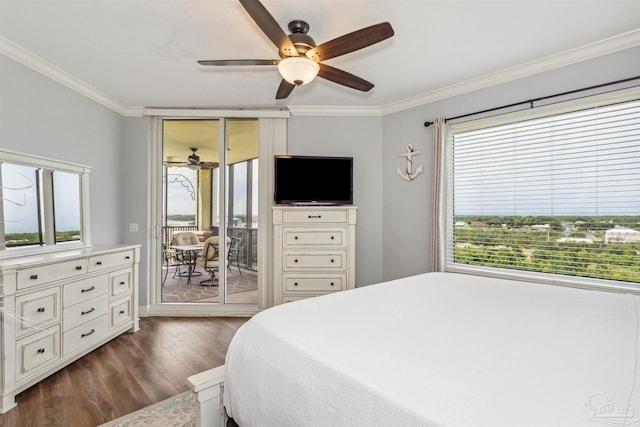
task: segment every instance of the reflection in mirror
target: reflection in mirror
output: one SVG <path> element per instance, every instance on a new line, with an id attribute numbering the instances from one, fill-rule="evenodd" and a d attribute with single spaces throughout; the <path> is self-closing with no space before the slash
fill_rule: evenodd
<path id="1" fill-rule="evenodd" d="M 80 190 L 80 177 L 78 174 L 59 171 L 54 171 L 53 176 L 54 214 L 55 232 L 55 243 L 82 240 L 80 219 L 81 215 L 80 202 L 81 195 Z"/>
<path id="2" fill-rule="evenodd" d="M 43 240 L 42 229 L 40 220 L 38 191 L 41 180 L 42 170 L 32 167 L 8 163 L 4 163 L 0 166 L 2 171 L 2 195 L 4 218 L 4 243 L 6 247 L 11 247 L 42 244 Z"/>
<path id="3" fill-rule="evenodd" d="M 89 209 L 88 194 L 90 169 L 86 166 L 0 149 L 0 259 L 31 253 L 46 252 L 57 249 L 86 246 L 90 244 L 88 229 Z"/>

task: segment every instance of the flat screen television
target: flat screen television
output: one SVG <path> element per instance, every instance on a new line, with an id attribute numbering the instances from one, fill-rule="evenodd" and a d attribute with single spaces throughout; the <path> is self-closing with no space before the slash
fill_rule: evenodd
<path id="1" fill-rule="evenodd" d="M 292 156 L 280 155 L 275 157 L 275 179 L 274 202 L 278 204 L 305 205 L 353 205 L 353 157 L 299 156 Z"/>

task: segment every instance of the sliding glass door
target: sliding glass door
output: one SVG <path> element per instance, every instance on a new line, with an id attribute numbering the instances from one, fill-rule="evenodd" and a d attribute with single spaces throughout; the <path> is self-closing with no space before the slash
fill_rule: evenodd
<path id="1" fill-rule="evenodd" d="M 258 286 L 257 240 L 259 220 L 258 215 L 258 119 L 225 119 L 170 120 L 165 119 L 162 128 L 163 151 L 162 155 L 163 171 L 161 303 L 174 303 L 257 304 Z"/>

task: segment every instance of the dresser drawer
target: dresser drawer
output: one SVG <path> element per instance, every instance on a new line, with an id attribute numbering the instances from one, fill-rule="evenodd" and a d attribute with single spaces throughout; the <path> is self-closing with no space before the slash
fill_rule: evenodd
<path id="1" fill-rule="evenodd" d="M 294 210 L 283 210 L 282 215 L 282 223 L 288 223 L 347 223 L 347 210 L 308 210 L 296 209 Z"/>
<path id="2" fill-rule="evenodd" d="M 283 231 L 283 241 L 285 247 L 325 246 L 345 246 L 345 241 L 346 231 L 344 228 L 318 229 L 314 229 L 306 228 L 302 229 L 296 228 L 285 228 Z"/>
<path id="3" fill-rule="evenodd" d="M 63 306 L 68 307 L 78 303 L 84 301 L 94 298 L 99 295 L 107 294 L 109 286 L 109 278 L 107 274 L 89 278 L 84 280 L 66 284 L 63 287 Z"/>
<path id="4" fill-rule="evenodd" d="M 78 260 L 59 262 L 52 264 L 29 268 L 17 271 L 17 289 L 23 289 L 45 283 L 63 279 L 76 277 L 87 273 L 87 259 L 78 259 Z"/>
<path id="5" fill-rule="evenodd" d="M 60 331 L 59 324 L 38 333 L 20 340 L 16 341 L 16 372 L 18 380 L 23 377 L 40 368 L 46 368 L 48 364 L 53 363 L 60 358 Z"/>
<path id="6" fill-rule="evenodd" d="M 52 288 L 20 296 L 16 298 L 16 309 L 17 313 L 21 318 L 25 318 L 25 322 L 16 322 L 17 329 L 16 332 L 19 336 L 33 329 L 33 327 L 43 328 L 60 320 L 60 287 L 57 286 Z"/>
<path id="7" fill-rule="evenodd" d="M 92 272 L 98 271 L 110 268 L 121 265 L 133 263 L 134 256 L 132 250 L 118 252 L 101 255 L 93 256 L 89 258 L 89 271 Z"/>
<path id="8" fill-rule="evenodd" d="M 128 321 L 132 320 L 131 299 L 128 299 L 111 304 L 110 312 L 111 328 L 115 327 L 119 325 Z"/>
<path id="9" fill-rule="evenodd" d="M 311 276 L 297 275 L 293 276 L 289 275 L 284 275 L 284 292 L 324 291 L 329 292 L 336 291 L 340 291 L 344 289 L 343 283 L 346 283 L 346 275 L 337 275 L 333 276 L 323 275 L 321 278 L 315 275 Z"/>
<path id="10" fill-rule="evenodd" d="M 132 273 L 131 269 L 127 270 L 123 270 L 116 272 L 110 274 L 110 295 L 113 297 L 125 296 L 124 295 L 131 292 L 132 288 Z"/>
<path id="11" fill-rule="evenodd" d="M 283 270 L 308 269 L 345 269 L 346 251 L 337 251 L 335 252 L 320 252 L 298 253 L 284 252 L 283 261 Z"/>
<path id="12" fill-rule="evenodd" d="M 103 338 L 108 331 L 108 315 L 104 315 L 65 332 L 63 334 L 63 349 L 64 357 L 74 352 Z"/>
<path id="13" fill-rule="evenodd" d="M 102 295 L 89 300 L 83 301 L 70 307 L 66 307 L 63 311 L 63 330 L 66 331 L 105 314 L 107 314 L 108 308 L 108 299 L 106 295 Z"/>

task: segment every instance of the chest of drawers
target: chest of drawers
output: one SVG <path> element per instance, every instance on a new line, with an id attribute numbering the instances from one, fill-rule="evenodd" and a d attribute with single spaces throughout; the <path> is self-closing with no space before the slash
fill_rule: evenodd
<path id="1" fill-rule="evenodd" d="M 0 282 L 1 326 L 0 349 L 4 357 L 0 366 L 0 414 L 15 406 L 15 395 L 124 332 L 138 330 L 138 317 L 137 313 L 139 246 L 114 245 L 40 255 L 0 261 Z"/>
<path id="2" fill-rule="evenodd" d="M 335 207 L 273 207 L 274 241 L 274 305 L 286 302 L 348 289 L 355 287 L 355 236 L 356 208 L 351 206 L 339 206 Z"/>

